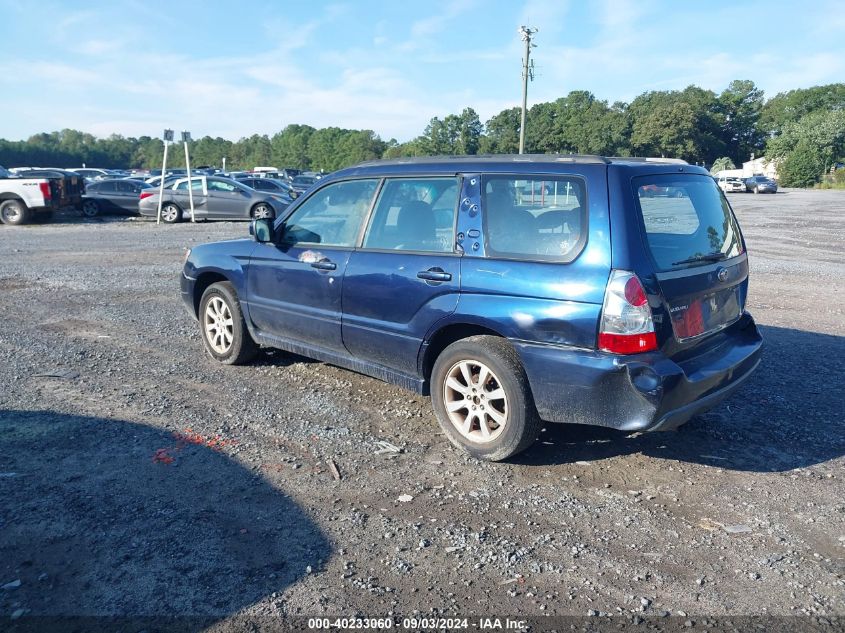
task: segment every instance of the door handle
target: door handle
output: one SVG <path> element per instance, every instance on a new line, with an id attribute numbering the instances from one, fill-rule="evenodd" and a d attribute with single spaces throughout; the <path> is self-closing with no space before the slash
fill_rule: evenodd
<path id="1" fill-rule="evenodd" d="M 421 271 L 417 273 L 417 277 L 424 280 L 440 282 L 451 281 L 452 277 L 451 273 L 448 273 L 439 268 L 432 268 L 432 269 Z"/>
<path id="2" fill-rule="evenodd" d="M 325 259 L 319 261 L 313 262 L 310 264 L 312 268 L 315 268 L 319 270 L 327 270 L 325 271 L 335 270 L 338 266 L 333 262 Z"/>

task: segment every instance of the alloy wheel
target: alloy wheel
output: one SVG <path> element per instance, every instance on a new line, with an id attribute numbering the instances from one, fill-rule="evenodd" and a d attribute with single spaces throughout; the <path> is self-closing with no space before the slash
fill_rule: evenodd
<path id="1" fill-rule="evenodd" d="M 213 296 L 207 303 L 204 314 L 204 328 L 207 341 L 215 352 L 222 355 L 227 353 L 232 346 L 234 335 L 234 323 L 230 309 L 226 302 L 218 296 Z"/>
<path id="2" fill-rule="evenodd" d="M 178 210 L 175 206 L 171 205 L 165 205 L 162 210 L 162 219 L 166 222 L 175 222 L 178 218 Z"/>
<path id="3" fill-rule="evenodd" d="M 88 200 L 83 203 L 82 208 L 83 215 L 87 217 L 95 217 L 98 213 L 98 206 L 96 202 Z"/>
<path id="4" fill-rule="evenodd" d="M 508 419 L 508 406 L 507 397 L 499 379 L 486 365 L 476 360 L 462 360 L 452 366 L 446 376 L 444 384 L 444 405 L 450 421 L 461 435 L 468 440 L 475 443 L 485 443 L 495 440 L 503 431 Z"/>
<path id="5" fill-rule="evenodd" d="M 253 215 L 255 219 L 268 219 L 273 217 L 273 213 L 267 204 L 261 204 L 256 206 Z"/>

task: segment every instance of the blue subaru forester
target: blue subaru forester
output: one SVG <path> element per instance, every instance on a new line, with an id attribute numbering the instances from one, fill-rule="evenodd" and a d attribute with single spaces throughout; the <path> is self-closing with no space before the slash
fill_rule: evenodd
<path id="1" fill-rule="evenodd" d="M 676 160 L 560 155 L 419 158 L 368 162 L 336 173 L 320 181 L 276 220 L 254 220 L 250 238 L 203 245 L 188 253 L 181 281 L 183 299 L 197 320 L 209 356 L 227 365 L 249 362 L 262 345 L 291 351 L 429 394 L 439 423 L 450 440 L 476 457 L 500 461 L 532 445 L 544 421 L 601 425 L 629 431 L 671 429 L 723 400 L 750 376 L 760 361 L 762 339 L 746 306 L 749 265 L 743 237 L 730 205 L 706 170 Z"/>

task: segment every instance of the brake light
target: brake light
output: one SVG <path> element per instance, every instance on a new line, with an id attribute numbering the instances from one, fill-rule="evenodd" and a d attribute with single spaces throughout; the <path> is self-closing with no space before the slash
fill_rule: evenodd
<path id="1" fill-rule="evenodd" d="M 598 338 L 598 346 L 601 350 L 619 354 L 632 354 L 650 351 L 657 349 L 657 341 L 650 309 L 645 291 L 640 281 L 634 273 L 620 270 L 612 270 L 605 295 Z"/>
<path id="2" fill-rule="evenodd" d="M 49 182 L 41 182 L 39 184 L 40 190 L 42 194 L 44 200 L 47 201 L 51 200 L 52 195 Z"/>
<path id="3" fill-rule="evenodd" d="M 146 191 L 142 191 L 139 196 L 139 200 L 142 200 L 149 197 L 153 196 L 155 194 L 152 192 Z"/>

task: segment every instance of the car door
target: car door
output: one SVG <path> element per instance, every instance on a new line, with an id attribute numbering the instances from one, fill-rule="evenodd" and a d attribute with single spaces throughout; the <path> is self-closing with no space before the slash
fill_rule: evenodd
<path id="1" fill-rule="evenodd" d="M 343 283 L 343 343 L 353 355 L 409 375 L 417 374 L 417 358 L 422 342 L 433 324 L 456 309 L 460 287 L 460 256 L 456 249 L 455 224 L 459 187 L 459 177 L 388 178 L 381 189 L 361 248 L 351 254 Z"/>
<path id="2" fill-rule="evenodd" d="M 124 213 L 137 213 L 138 209 L 139 194 L 141 187 L 135 181 L 116 181 L 116 195 L 114 199 L 116 209 Z"/>
<path id="3" fill-rule="evenodd" d="M 276 242 L 261 244 L 254 252 L 248 265 L 246 298 L 249 318 L 255 330 L 295 343 L 336 353 L 345 353 L 341 331 L 341 304 L 343 280 L 349 257 L 358 242 L 364 219 L 370 209 L 379 179 L 361 179 L 331 183 L 314 191 L 298 205 L 286 219 L 276 221 Z"/>
<path id="4" fill-rule="evenodd" d="M 110 180 L 105 181 L 100 181 L 97 185 L 95 194 L 101 212 L 113 212 L 120 209 L 119 203 L 120 195 L 118 191 L 118 181 Z"/>
<path id="5" fill-rule="evenodd" d="M 231 181 L 209 178 L 207 182 L 207 196 L 206 206 L 208 217 L 212 219 L 241 219 L 249 217 L 252 196 L 249 189 Z"/>
<path id="6" fill-rule="evenodd" d="M 187 178 L 177 182 L 168 195 L 167 187 L 165 190 L 165 203 L 168 199 L 172 199 L 183 211 L 183 219 L 190 219 L 191 207 L 191 196 L 193 200 L 194 212 L 196 217 L 207 217 L 205 178 L 191 177 L 191 195 L 189 195 Z"/>

